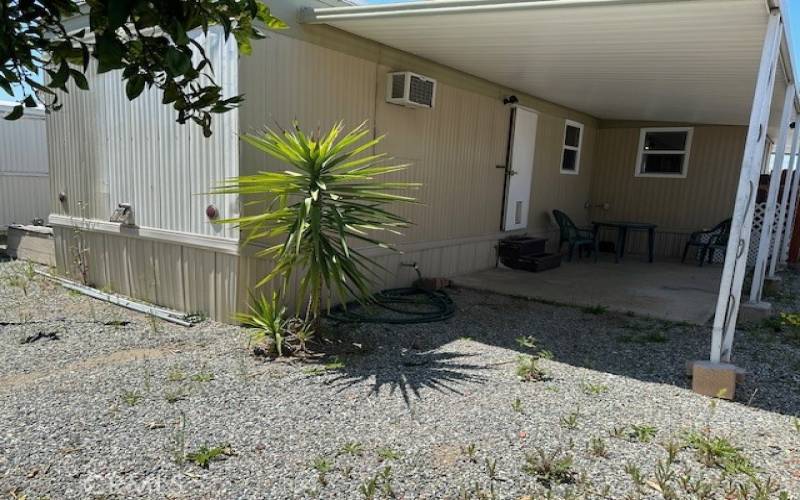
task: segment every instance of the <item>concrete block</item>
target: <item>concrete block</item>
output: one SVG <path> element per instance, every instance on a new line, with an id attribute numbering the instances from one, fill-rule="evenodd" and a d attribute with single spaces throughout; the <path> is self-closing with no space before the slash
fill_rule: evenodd
<path id="1" fill-rule="evenodd" d="M 739 313 L 739 320 L 746 322 L 760 322 L 769 317 L 773 314 L 772 306 L 769 302 L 756 302 L 758 303 L 746 302 L 741 303 Z"/>
<path id="2" fill-rule="evenodd" d="M 781 277 L 776 276 L 772 277 L 765 277 L 763 292 L 764 296 L 774 296 L 780 292 L 782 285 L 783 281 Z"/>
<path id="3" fill-rule="evenodd" d="M 692 378 L 695 364 L 700 363 L 708 363 L 708 360 L 691 360 L 686 362 L 685 368 L 687 377 Z M 729 365 L 735 367 L 736 377 L 736 383 L 742 383 L 747 373 L 745 369 L 734 365 Z"/>
<path id="4" fill-rule="evenodd" d="M 697 361 L 693 365 L 692 390 L 697 393 L 706 396 L 732 400 L 735 396 L 735 389 L 737 381 L 738 371 L 739 371 L 735 365 L 724 363 L 715 363 L 708 361 Z"/>

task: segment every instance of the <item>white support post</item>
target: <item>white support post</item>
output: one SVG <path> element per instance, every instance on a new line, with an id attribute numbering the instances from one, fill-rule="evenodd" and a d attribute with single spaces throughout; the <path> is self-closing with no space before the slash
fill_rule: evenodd
<path id="1" fill-rule="evenodd" d="M 780 262 L 785 264 L 788 260 L 789 250 L 795 224 L 795 220 L 798 200 L 798 191 L 800 188 L 800 153 L 796 163 L 794 175 L 792 179 L 792 187 L 791 194 L 787 208 L 786 228 Z M 797 131 L 798 135 L 800 135 L 800 131 Z M 800 127 L 799 123 L 796 127 Z"/>
<path id="2" fill-rule="evenodd" d="M 757 189 L 757 182 L 766 141 L 766 132 L 782 33 L 782 23 L 779 9 L 771 11 L 761 55 L 739 181 L 733 213 L 731 227 L 712 332 L 711 361 L 719 364 L 720 360 L 730 361 L 732 345 L 747 260 L 747 255 Z"/>
<path id="3" fill-rule="evenodd" d="M 797 174 L 797 161 L 798 149 L 800 146 L 800 124 L 796 123 L 800 116 L 796 111 L 791 119 L 795 123 L 789 161 L 784 178 L 784 183 L 781 198 L 780 211 L 778 217 L 777 232 L 776 239 L 773 246 L 768 275 L 775 278 L 777 265 L 782 255 L 784 241 L 788 240 L 789 232 L 788 219 L 787 215 L 790 208 L 790 196 L 792 185 Z"/>
<path id="4" fill-rule="evenodd" d="M 795 88 L 793 83 L 787 86 L 779 124 L 779 128 L 775 150 L 775 156 L 771 173 L 764 217 L 762 224 L 750 293 L 749 303 L 756 304 L 761 301 L 768 259 L 770 251 L 770 244 L 773 239 L 773 231 L 780 180 L 783 168 L 786 146 L 789 130 L 789 125 L 794 115 Z"/>

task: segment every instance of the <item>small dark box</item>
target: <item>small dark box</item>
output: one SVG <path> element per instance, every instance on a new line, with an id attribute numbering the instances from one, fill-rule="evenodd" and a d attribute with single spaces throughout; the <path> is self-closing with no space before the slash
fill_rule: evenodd
<path id="1" fill-rule="evenodd" d="M 561 254 L 541 254 L 536 256 L 522 257 L 518 259 L 513 259 L 501 258 L 501 261 L 504 265 L 513 269 L 524 270 L 534 272 L 539 272 L 559 267 L 561 263 Z"/>
<path id="2" fill-rule="evenodd" d="M 509 236 L 499 241 L 499 256 L 503 259 L 518 259 L 525 257 L 539 255 L 545 253 L 546 239 L 526 236 Z"/>

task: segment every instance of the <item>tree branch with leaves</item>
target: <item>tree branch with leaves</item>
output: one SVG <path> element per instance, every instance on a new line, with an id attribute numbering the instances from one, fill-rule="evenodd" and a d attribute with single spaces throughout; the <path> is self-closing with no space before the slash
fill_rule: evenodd
<path id="1" fill-rule="evenodd" d="M 96 60 L 98 74 L 120 69 L 128 99 L 134 100 L 147 88 L 157 87 L 163 94 L 162 103 L 177 110 L 177 122 L 183 124 L 190 121 L 201 127 L 205 136 L 211 135 L 212 114 L 226 112 L 241 104 L 243 95 L 224 97 L 222 87 L 214 80 L 214 69 L 202 46 L 188 34 L 197 28 L 206 33 L 212 25 L 221 26 L 226 40 L 232 35 L 237 42 L 240 54 L 250 54 L 252 40 L 264 38 L 265 34 L 260 25 L 268 29 L 281 29 L 287 26 L 272 14 L 265 4 L 257 0 L 170 0 L 155 2 L 140 0 L 90 0 L 84 5 L 74 0 L 0 0 L 0 89 L 19 96 L 17 105 L 4 118 L 11 120 L 21 118 L 26 108 L 43 106 L 49 110 L 60 110 L 56 89 L 67 93 L 70 80 L 78 89 L 89 90 L 89 83 L 85 75 L 92 60 Z M 84 15 L 88 16 L 88 28 L 70 32 L 65 21 Z M 47 74 L 46 83 L 40 80 L 43 73 Z"/>

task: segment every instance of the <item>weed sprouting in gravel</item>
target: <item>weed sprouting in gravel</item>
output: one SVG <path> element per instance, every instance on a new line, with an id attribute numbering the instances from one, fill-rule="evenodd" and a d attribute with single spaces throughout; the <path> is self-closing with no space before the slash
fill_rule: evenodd
<path id="1" fill-rule="evenodd" d="M 120 395 L 120 399 L 127 405 L 132 407 L 137 405 L 142 399 L 142 395 L 138 391 L 132 390 L 126 390 Z"/>
<path id="2" fill-rule="evenodd" d="M 537 481 L 549 489 L 556 484 L 566 484 L 574 482 L 576 474 L 573 470 L 573 457 L 563 454 L 559 448 L 549 453 L 538 447 L 533 453 L 526 454 L 525 459 L 525 463 L 521 469 L 526 473 L 535 477 Z"/>
<path id="3" fill-rule="evenodd" d="M 186 460 L 194 463 L 204 469 L 208 469 L 211 462 L 216 460 L 220 460 L 233 455 L 230 445 L 226 443 L 211 447 L 206 444 L 202 445 L 197 451 L 186 453 Z"/>
<path id="4" fill-rule="evenodd" d="M 571 430 L 577 429 L 578 425 L 578 420 L 580 416 L 579 410 L 577 409 L 562 417 L 561 417 L 559 421 L 562 428 L 566 429 Z"/>
<path id="5" fill-rule="evenodd" d="M 185 380 L 186 374 L 180 368 L 176 367 L 171 369 L 167 376 L 167 381 L 172 382 L 179 382 Z"/>
<path id="6" fill-rule="evenodd" d="M 680 498 L 675 491 L 672 485 L 675 475 L 670 462 L 659 460 L 656 464 L 654 472 L 654 477 L 650 484 L 651 488 L 659 492 L 665 500 L 679 500 Z"/>
<path id="7" fill-rule="evenodd" d="M 522 404 L 520 398 L 516 398 L 511 404 L 512 410 L 518 413 L 521 413 L 523 409 Z"/>
<path id="8" fill-rule="evenodd" d="M 401 454 L 390 447 L 382 447 L 377 450 L 378 457 L 381 461 L 400 460 Z"/>
<path id="9" fill-rule="evenodd" d="M 168 403 L 173 404 L 186 399 L 188 396 L 186 389 L 182 387 L 175 389 L 169 389 L 164 392 L 164 398 Z"/>
<path id="10" fill-rule="evenodd" d="M 347 442 L 342 446 L 341 450 L 340 450 L 342 454 L 347 454 L 353 456 L 361 456 L 363 453 L 363 445 L 358 442 Z"/>
<path id="11" fill-rule="evenodd" d="M 477 446 L 473 443 L 471 443 L 466 446 L 462 448 L 462 452 L 467 456 L 468 460 L 474 463 L 477 463 Z"/>
<path id="12" fill-rule="evenodd" d="M 186 459 L 186 455 L 185 451 L 186 447 L 186 418 L 184 413 L 180 412 L 176 427 L 171 437 L 171 452 L 174 462 L 179 465 L 182 465 Z"/>
<path id="13" fill-rule="evenodd" d="M 497 479 L 497 460 L 493 459 L 485 458 L 485 469 L 489 479 L 493 481 Z"/>
<path id="14" fill-rule="evenodd" d="M 792 420 L 792 423 L 796 432 L 800 433 L 800 418 L 796 417 L 795 416 Z"/>
<path id="15" fill-rule="evenodd" d="M 522 347 L 530 349 L 535 349 L 537 346 L 537 339 L 534 337 L 529 335 L 527 336 L 520 336 L 515 339 L 516 343 Z"/>
<path id="16" fill-rule="evenodd" d="M 203 383 L 212 381 L 215 379 L 215 375 L 209 371 L 202 370 L 192 375 L 191 380 L 195 382 L 199 382 Z"/>
<path id="17" fill-rule="evenodd" d="M 593 306 L 585 307 L 581 309 L 583 313 L 595 315 L 600 315 L 604 314 L 608 312 L 608 307 L 603 305 L 598 305 Z"/>
<path id="18" fill-rule="evenodd" d="M 316 470 L 321 473 L 327 473 L 333 470 L 334 465 L 333 461 L 323 456 L 319 456 L 314 459 L 312 463 L 312 467 Z"/>
<path id="19" fill-rule="evenodd" d="M 682 445 L 677 441 L 671 440 L 662 444 L 662 445 L 667 453 L 667 462 L 671 464 L 675 462 L 678 452 L 682 449 Z"/>
<path id="20" fill-rule="evenodd" d="M 327 474 L 332 471 L 334 466 L 334 462 L 326 457 L 322 456 L 317 456 L 313 461 L 311 465 L 318 473 L 318 482 L 324 486 L 328 485 L 327 484 Z"/>
<path id="21" fill-rule="evenodd" d="M 706 466 L 720 468 L 730 474 L 740 474 L 753 475 L 756 471 L 748 459 L 742 454 L 740 449 L 732 445 L 726 438 L 719 436 L 712 436 L 710 432 L 689 431 L 686 436 L 686 440 L 687 446 L 695 450 L 698 460 Z"/>
<path id="22" fill-rule="evenodd" d="M 618 439 L 622 439 L 626 436 L 627 427 L 623 426 L 615 426 L 610 430 L 608 432 L 608 436 L 614 438 Z"/>
<path id="23" fill-rule="evenodd" d="M 608 392 L 608 386 L 601 384 L 595 384 L 584 381 L 582 383 L 582 390 L 584 394 L 591 395 L 599 395 Z"/>
<path id="24" fill-rule="evenodd" d="M 498 497 L 495 491 L 494 483 L 490 481 L 488 488 L 484 488 L 476 480 L 471 488 L 467 488 L 461 487 L 457 496 L 457 500 L 497 500 Z M 531 497 L 520 497 L 523 498 L 533 498 Z"/>
<path id="25" fill-rule="evenodd" d="M 601 437 L 597 436 L 598 437 L 592 437 L 588 445 L 588 449 L 591 455 L 595 457 L 601 458 L 605 458 L 608 456 L 608 452 L 607 447 L 605 441 Z"/>
<path id="26" fill-rule="evenodd" d="M 161 320 L 154 314 L 149 314 L 147 315 L 150 328 L 153 334 L 159 334 L 160 332 L 160 322 Z"/>
<path id="27" fill-rule="evenodd" d="M 517 358 L 516 375 L 522 381 L 539 381 L 547 379 L 547 374 L 539 365 L 540 359 L 549 359 L 553 356 L 544 350 L 536 355 L 522 355 Z"/>
<path id="28" fill-rule="evenodd" d="M 641 472 L 641 470 L 638 466 L 634 464 L 629 462 L 624 467 L 624 471 L 630 478 L 634 484 L 638 489 L 645 487 L 645 479 Z"/>
<path id="29" fill-rule="evenodd" d="M 345 368 L 345 363 L 339 357 L 335 357 L 332 361 L 325 363 L 324 366 L 325 370 L 340 370 Z"/>
<path id="30" fill-rule="evenodd" d="M 365 500 L 371 500 L 375 498 L 379 492 L 387 498 L 391 498 L 395 497 L 391 482 L 392 482 L 392 474 L 390 466 L 386 466 L 369 479 L 361 483 L 358 490 Z"/>
<path id="31" fill-rule="evenodd" d="M 657 433 L 657 428 L 650 425 L 643 424 L 641 425 L 632 425 L 631 427 L 630 438 L 641 443 L 650 443 Z"/>
<path id="32" fill-rule="evenodd" d="M 28 281 L 23 275 L 19 274 L 16 274 L 9 276 L 5 279 L 8 286 L 14 288 L 19 288 L 27 298 L 28 292 Z"/>

